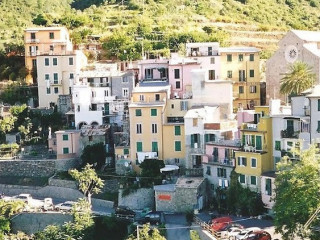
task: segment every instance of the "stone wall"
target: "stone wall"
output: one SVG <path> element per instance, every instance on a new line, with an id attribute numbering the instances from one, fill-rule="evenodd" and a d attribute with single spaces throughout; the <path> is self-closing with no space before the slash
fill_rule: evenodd
<path id="1" fill-rule="evenodd" d="M 109 180 L 105 180 L 104 182 L 104 186 L 102 190 L 104 192 L 118 192 L 119 190 L 119 183 L 118 179 L 113 179 Z"/>
<path id="2" fill-rule="evenodd" d="M 48 214 L 44 213 L 24 213 L 14 216 L 11 221 L 12 225 L 11 226 L 14 233 L 16 233 L 19 231 L 25 232 L 29 235 L 37 232 L 42 230 L 48 225 L 62 225 L 66 222 L 72 221 L 73 219 L 72 215 L 68 214 L 56 213 L 52 213 Z"/>
<path id="3" fill-rule="evenodd" d="M 53 177 L 50 177 L 48 181 L 48 185 L 52 186 L 68 188 L 74 189 L 78 190 L 78 187 L 76 181 L 68 180 L 57 179 Z"/>
<path id="4" fill-rule="evenodd" d="M 52 176 L 55 172 L 60 171 L 66 171 L 71 168 L 75 168 L 79 166 L 79 159 L 66 159 L 62 160 L 0 160 L 0 176 L 8 176 L 31 177 L 48 177 Z"/>
<path id="5" fill-rule="evenodd" d="M 9 176 L 30 177 L 48 177 L 53 175 L 55 171 L 55 165 L 54 161 L 50 160 L 1 160 L 0 163 L 0 176 Z"/>
<path id="6" fill-rule="evenodd" d="M 155 193 L 156 209 L 158 211 L 171 212 L 175 212 L 176 210 L 175 192 L 161 191 L 162 192 L 157 192 Z"/>
<path id="7" fill-rule="evenodd" d="M 154 207 L 154 190 L 151 188 L 142 188 L 137 190 L 137 191 L 126 196 L 122 197 L 122 191 L 120 188 L 119 193 L 118 205 L 128 206 L 132 209 L 143 209 L 148 207 L 149 208 L 153 209 Z"/>

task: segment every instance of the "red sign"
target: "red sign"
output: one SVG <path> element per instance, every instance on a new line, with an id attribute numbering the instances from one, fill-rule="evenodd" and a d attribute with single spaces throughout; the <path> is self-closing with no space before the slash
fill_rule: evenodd
<path id="1" fill-rule="evenodd" d="M 158 199 L 160 200 L 169 201 L 171 200 L 171 195 L 167 195 L 161 194 L 162 195 L 158 195 Z"/>

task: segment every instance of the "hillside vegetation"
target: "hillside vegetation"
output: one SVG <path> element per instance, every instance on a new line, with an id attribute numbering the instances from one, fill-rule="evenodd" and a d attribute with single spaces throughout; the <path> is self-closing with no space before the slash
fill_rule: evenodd
<path id="1" fill-rule="evenodd" d="M 249 45 L 264 48 L 270 51 L 274 50 L 277 42 L 289 28 L 298 29 L 318 30 L 320 17 L 320 0 L 314 0 L 126 0 L 12 0 L 1 0 L 0 5 L 0 50 L 9 44 L 21 45 L 23 41 L 23 29 L 36 25 L 44 25 L 59 24 L 68 27 L 72 32 L 72 38 L 75 43 L 82 43 L 90 33 L 101 35 L 104 42 L 108 43 L 110 38 L 114 37 L 118 41 L 128 43 L 127 35 L 130 43 L 138 37 L 150 41 L 143 43 L 148 50 L 157 51 L 163 49 L 178 49 L 180 43 L 188 41 L 202 41 L 215 40 L 219 41 L 224 45 Z M 108 52 L 108 56 L 121 57 L 124 48 L 117 52 Z M 129 58 L 141 51 L 142 46 L 135 46 Z M 128 58 L 127 54 L 121 58 Z"/>

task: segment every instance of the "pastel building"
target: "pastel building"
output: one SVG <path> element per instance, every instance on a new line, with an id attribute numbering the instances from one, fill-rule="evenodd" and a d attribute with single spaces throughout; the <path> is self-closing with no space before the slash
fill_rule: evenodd
<path id="1" fill-rule="evenodd" d="M 71 42 L 69 36 L 68 30 L 64 27 L 36 27 L 32 28 L 27 28 L 24 33 L 25 53 L 25 64 L 30 74 L 27 77 L 27 83 L 36 83 L 38 79 L 32 79 L 31 71 L 37 71 L 37 56 L 46 55 L 67 55 L 73 51 L 73 47 Z"/>
<path id="2" fill-rule="evenodd" d="M 226 48 L 219 48 L 220 62 L 221 70 L 220 79 L 226 79 L 230 80 L 234 83 L 233 86 L 234 108 L 241 107 L 245 109 L 252 109 L 256 106 L 260 105 L 260 64 L 259 49 L 252 47 L 230 47 Z"/>
<path id="3" fill-rule="evenodd" d="M 320 83 L 319 82 L 320 68 L 320 32 L 313 31 L 291 30 L 279 41 L 278 45 L 278 49 L 273 55 L 267 62 L 266 67 L 266 77 L 267 97 L 267 101 L 271 99 L 281 99 L 282 101 L 286 101 L 285 96 L 280 94 L 280 81 L 284 73 L 288 72 L 290 65 L 297 61 L 301 61 L 307 63 L 311 67 L 313 71 L 316 75 L 316 84 Z"/>
<path id="4" fill-rule="evenodd" d="M 59 96 L 62 95 L 70 95 L 72 87 L 74 83 L 76 76 L 78 76 L 81 68 L 87 64 L 87 59 L 85 55 L 80 51 L 74 51 L 69 53 L 66 55 L 56 55 L 52 53 L 51 55 L 40 55 L 36 56 L 37 70 L 37 77 L 39 106 L 40 108 L 51 107 L 57 105 Z"/>
<path id="5" fill-rule="evenodd" d="M 249 188 L 254 191 L 259 192 L 261 191 L 261 177 L 263 173 L 269 171 L 273 170 L 272 149 L 272 120 L 269 113 L 269 107 L 268 106 L 264 107 L 256 107 L 255 110 L 254 121 L 242 124 L 241 135 L 242 149 L 235 152 L 236 166 L 235 170 L 239 175 L 239 182 L 243 185 Z"/>
<path id="6" fill-rule="evenodd" d="M 80 145 L 81 131 L 79 130 L 61 130 L 55 132 L 55 137 L 53 138 L 50 137 L 48 140 L 48 149 L 56 153 L 58 161 L 60 159 L 67 159 L 76 158 L 80 157 L 81 153 L 81 143 Z"/>

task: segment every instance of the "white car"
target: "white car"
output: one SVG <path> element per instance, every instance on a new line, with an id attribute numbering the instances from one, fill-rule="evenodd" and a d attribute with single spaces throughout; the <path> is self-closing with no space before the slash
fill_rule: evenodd
<path id="1" fill-rule="evenodd" d="M 55 208 L 58 211 L 65 211 L 69 212 L 71 211 L 73 206 L 76 202 L 71 201 L 67 201 L 63 203 L 61 203 L 56 205 Z"/>
<path id="2" fill-rule="evenodd" d="M 240 233 L 240 232 L 244 230 L 245 229 L 242 229 L 238 227 L 230 227 L 229 229 L 225 231 L 221 231 L 221 239 L 225 239 L 232 240 L 236 238 L 234 237 Z"/>
<path id="3" fill-rule="evenodd" d="M 252 228 L 247 228 L 243 230 L 232 239 L 232 238 L 229 239 L 239 240 L 246 239 L 252 232 L 256 231 L 260 231 L 261 229 L 257 227 L 250 227 Z"/>

